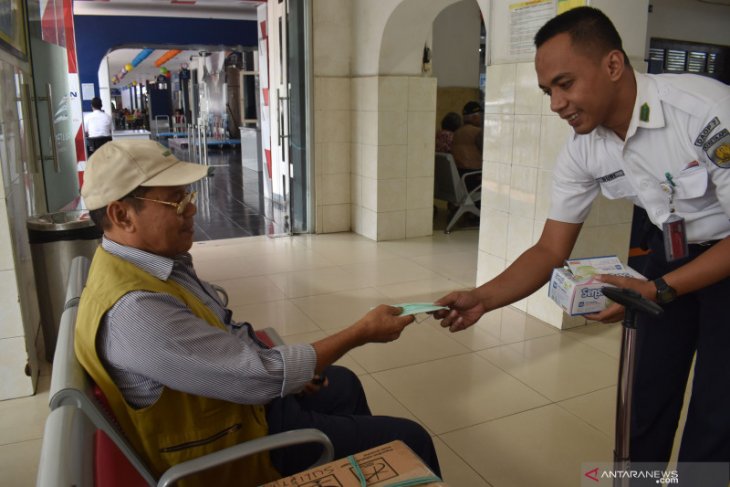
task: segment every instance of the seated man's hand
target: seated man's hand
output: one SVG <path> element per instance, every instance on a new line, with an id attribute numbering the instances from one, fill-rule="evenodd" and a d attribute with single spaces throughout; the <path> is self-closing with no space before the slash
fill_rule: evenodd
<path id="1" fill-rule="evenodd" d="M 469 327 L 476 323 L 486 311 L 484 304 L 478 298 L 473 290 L 471 291 L 459 291 L 453 292 L 435 302 L 436 305 L 446 306 L 450 308 L 449 310 L 440 310 L 434 313 L 435 318 L 442 320 L 441 326 L 449 328 L 451 332 L 460 331 Z"/>
<path id="2" fill-rule="evenodd" d="M 380 305 L 367 313 L 359 322 L 363 329 L 367 342 L 389 342 L 397 339 L 405 327 L 414 321 L 413 315 L 403 316 L 398 316 L 402 312 L 401 308 L 385 305 Z"/>
<path id="3" fill-rule="evenodd" d="M 328 386 L 329 384 L 327 377 L 322 375 L 315 375 L 311 381 L 306 384 L 300 394 L 307 395 L 311 395 L 317 393 L 321 389 Z"/>

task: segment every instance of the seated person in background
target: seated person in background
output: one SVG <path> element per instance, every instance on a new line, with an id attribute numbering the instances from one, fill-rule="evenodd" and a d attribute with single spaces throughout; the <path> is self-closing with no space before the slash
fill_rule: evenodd
<path id="1" fill-rule="evenodd" d="M 214 288 L 197 277 L 191 255 L 196 207 L 188 185 L 207 176 L 208 167 L 179 161 L 168 149 L 153 141 L 133 140 L 109 142 L 92 156 L 87 163 L 82 195 L 95 223 L 104 230 L 104 238 L 93 259 L 78 311 L 75 350 L 81 363 L 105 394 L 112 410 L 131 443 L 158 475 L 172 465 L 258 437 L 304 427 L 319 428 L 332 440 L 337 459 L 397 439 L 404 441 L 439 476 L 439 465 L 430 435 L 418 424 L 406 419 L 371 415 L 360 380 L 349 369 L 331 365 L 351 349 L 368 343 L 394 341 L 414 318 L 398 315 L 401 309 L 381 304 L 348 328 L 313 343 L 279 346 L 269 349 L 257 339 L 251 324 L 232 320 L 232 312 L 224 306 Z M 320 445 L 301 445 L 249 457 L 199 474 L 193 481 L 215 485 L 256 485 L 304 470 L 322 453 Z"/>
<path id="2" fill-rule="evenodd" d="M 113 122 L 111 116 L 102 110 L 102 102 L 100 98 L 94 97 L 91 102 L 92 109 L 92 113 L 85 118 L 86 129 L 89 145 L 89 154 L 91 154 L 105 143 L 112 140 L 111 133 L 112 135 Z"/>
<path id="3" fill-rule="evenodd" d="M 482 169 L 483 123 L 483 110 L 480 104 L 474 101 L 469 101 L 463 108 L 463 120 L 464 124 L 455 132 L 451 151 L 460 174 L 471 171 Z M 466 187 L 470 191 L 477 187 L 481 182 L 481 178 L 474 176 L 466 178 Z"/>
<path id="4" fill-rule="evenodd" d="M 452 112 L 448 112 L 443 118 L 441 122 L 441 129 L 436 134 L 436 138 L 435 151 L 437 152 L 450 153 L 453 141 L 454 133 L 462 125 L 461 117 L 458 113 Z"/>

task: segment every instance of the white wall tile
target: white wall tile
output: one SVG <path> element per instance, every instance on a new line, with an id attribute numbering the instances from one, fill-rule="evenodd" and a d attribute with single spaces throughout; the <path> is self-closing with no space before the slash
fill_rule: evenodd
<path id="1" fill-rule="evenodd" d="M 570 126 L 563 120 L 556 116 L 543 116 L 542 119 L 540 139 L 539 162 L 541 169 L 552 171 L 555 165 L 556 159 L 560 151 L 568 140 L 568 136 L 573 132 Z"/>
<path id="2" fill-rule="evenodd" d="M 541 114 L 544 94 L 538 85 L 537 77 L 533 61 L 526 63 L 521 63 L 516 65 L 515 111 L 518 114 Z"/>
<path id="3" fill-rule="evenodd" d="M 24 335 L 23 323 L 20 309 L 19 296 L 15 274 L 15 270 L 5 270 L 0 272 L 0 338 L 18 337 Z"/>
<path id="4" fill-rule="evenodd" d="M 365 143 L 361 145 L 361 163 L 360 168 L 362 176 L 375 179 L 378 177 L 378 168 L 379 162 L 378 147 L 379 146 Z"/>
<path id="5" fill-rule="evenodd" d="M 24 372 L 27 359 L 25 340 L 23 337 L 8 338 L 0 339 L 0 400 L 29 396 L 33 394 L 33 382 L 31 377 L 26 376 Z"/>
<path id="6" fill-rule="evenodd" d="M 433 231 L 433 207 L 417 209 L 406 209 L 406 238 L 411 238 L 432 235 Z"/>
<path id="7" fill-rule="evenodd" d="M 325 133 L 325 141 L 332 142 L 351 142 L 351 114 L 349 110 L 332 110 L 326 112 Z"/>
<path id="8" fill-rule="evenodd" d="M 417 178 L 408 178 L 406 184 L 406 208 L 410 210 L 415 209 L 433 209 L 433 191 L 434 184 L 433 177 L 421 177 Z"/>
<path id="9" fill-rule="evenodd" d="M 436 103 L 437 79 L 432 77 L 410 77 L 408 80 L 408 111 L 434 111 Z"/>
<path id="10" fill-rule="evenodd" d="M 482 207 L 486 206 L 495 209 L 507 212 L 509 211 L 509 195 L 511 180 L 511 168 L 510 164 L 492 163 L 485 162 L 483 166 L 482 195 Z"/>
<path id="11" fill-rule="evenodd" d="M 377 212 L 366 208 L 362 208 L 361 212 L 362 222 L 362 235 L 373 240 L 378 240 L 378 216 Z"/>
<path id="12" fill-rule="evenodd" d="M 539 158 L 540 129 L 541 116 L 537 115 L 516 115 L 514 118 L 514 132 L 512 162 L 514 164 L 519 164 L 524 166 L 539 167 Z"/>
<path id="13" fill-rule="evenodd" d="M 352 79 L 351 106 L 353 110 L 364 111 L 377 111 L 378 105 L 378 77 L 358 77 Z"/>
<path id="14" fill-rule="evenodd" d="M 485 102 L 485 113 L 503 113 L 514 114 L 516 65 L 514 64 L 501 64 L 487 66 Z"/>
<path id="15" fill-rule="evenodd" d="M 537 189 L 538 168 L 521 166 L 512 164 L 511 169 L 511 175 L 509 197 L 509 211 L 511 215 L 533 219 L 535 212 L 535 204 Z"/>
<path id="16" fill-rule="evenodd" d="M 362 207 L 352 203 L 351 208 L 351 223 L 352 231 L 358 234 L 362 235 L 363 233 Z"/>
<path id="17" fill-rule="evenodd" d="M 356 137 L 355 140 L 363 144 L 378 145 L 378 112 L 370 111 L 357 111 L 355 115 L 356 125 L 354 129 L 356 133 Z"/>
<path id="18" fill-rule="evenodd" d="M 377 148 L 378 157 L 377 158 L 378 165 L 377 170 L 377 178 L 382 179 L 405 178 L 407 173 L 408 145 L 382 145 Z"/>
<path id="19" fill-rule="evenodd" d="M 406 209 L 406 179 L 382 179 L 377 181 L 377 210 L 381 219 L 383 212 L 389 212 Z"/>
<path id="20" fill-rule="evenodd" d="M 346 77 L 315 77 L 315 109 L 326 110 L 350 110 L 350 78 Z"/>
<path id="21" fill-rule="evenodd" d="M 408 126 L 407 113 L 398 111 L 381 111 L 379 114 L 377 131 L 378 137 L 378 144 L 385 145 L 395 145 L 402 144 L 407 140 Z"/>
<path id="22" fill-rule="evenodd" d="M 350 174 L 350 184 L 351 198 L 350 202 L 354 205 L 362 206 L 363 203 L 362 198 L 362 177 L 355 174 Z"/>
<path id="23" fill-rule="evenodd" d="M 352 142 L 350 145 L 350 164 L 351 174 L 362 175 L 362 161 L 363 157 L 362 152 L 362 144 L 357 142 Z M 317 167 L 314 169 L 317 170 Z"/>
<path id="24" fill-rule="evenodd" d="M 511 163 L 512 159 L 514 128 L 514 116 L 510 115 L 494 115 L 486 114 L 484 118 L 484 146 L 483 157 L 484 161 L 504 163 Z"/>
<path id="25" fill-rule="evenodd" d="M 324 222 L 323 213 L 323 206 L 319 204 L 316 207 L 315 233 L 322 233 L 323 231 L 323 220 Z"/>
<path id="26" fill-rule="evenodd" d="M 315 145 L 315 163 L 321 174 L 332 174 L 351 173 L 350 159 L 352 144 L 345 142 L 325 142 Z"/>
<path id="27" fill-rule="evenodd" d="M 527 298 L 527 305 L 526 310 L 528 314 L 537 318 L 557 328 L 562 328 L 562 324 L 564 316 L 563 309 L 548 296 L 548 288 L 549 284 L 545 284 L 544 286 Z"/>
<path id="28" fill-rule="evenodd" d="M 550 171 L 538 170 L 538 177 L 536 194 L 535 213 L 535 219 L 546 219 L 548 216 L 551 204 L 552 194 L 551 196 L 552 188 L 552 177 L 553 173 Z"/>
<path id="29" fill-rule="evenodd" d="M 482 207 L 481 214 L 479 240 L 479 250 L 501 259 L 505 259 L 507 254 L 507 242 L 509 219 L 509 213 Z"/>
<path id="30" fill-rule="evenodd" d="M 322 185 L 323 198 L 322 205 L 344 204 L 350 203 L 350 174 L 323 174 Z"/>
<path id="31" fill-rule="evenodd" d="M 408 177 L 429 176 L 433 175 L 433 167 L 434 165 L 433 156 L 435 149 L 435 139 L 434 135 L 436 130 L 435 119 L 435 114 L 432 112 L 409 112 L 408 117 L 408 167 L 407 169 Z"/>
<path id="32" fill-rule="evenodd" d="M 532 237 L 534 220 L 529 218 L 522 218 L 511 214 L 508 228 L 507 247 L 507 262 L 511 263 L 520 255 L 532 245 L 533 241 Z"/>
<path id="33" fill-rule="evenodd" d="M 506 266 L 506 263 L 504 259 L 494 256 L 480 250 L 478 253 L 477 275 L 476 286 L 479 286 L 491 280 L 495 277 L 503 272 Z"/>
<path id="34" fill-rule="evenodd" d="M 406 112 L 408 107 L 408 78 L 399 76 L 382 76 L 378 78 L 378 107 L 379 111 L 391 111 Z"/>
<path id="35" fill-rule="evenodd" d="M 351 213 L 351 208 L 349 204 L 342 204 L 340 205 L 332 205 L 324 206 L 323 211 L 323 219 L 324 217 L 323 229 L 323 233 L 342 232 L 349 231 L 351 227 L 350 223 Z"/>
<path id="36" fill-rule="evenodd" d="M 631 223 L 633 216 L 633 203 L 627 199 L 610 200 L 600 195 L 599 196 L 594 204 L 598 206 L 598 217 L 601 224 L 606 225 L 625 223 Z"/>
<path id="37" fill-rule="evenodd" d="M 400 211 L 384 212 L 378 212 L 378 228 L 377 241 L 405 239 L 406 215 L 405 209 Z"/>
<path id="38" fill-rule="evenodd" d="M 378 180 L 373 178 L 361 177 L 361 199 L 363 208 L 376 212 L 378 209 Z"/>

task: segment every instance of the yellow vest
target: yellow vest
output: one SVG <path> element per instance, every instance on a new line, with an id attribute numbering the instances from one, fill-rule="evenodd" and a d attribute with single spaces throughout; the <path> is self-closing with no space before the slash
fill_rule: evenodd
<path id="1" fill-rule="evenodd" d="M 268 435 L 264 406 L 238 404 L 177 391 L 164 387 L 161 395 L 155 403 L 142 409 L 135 409 L 128 405 L 105 369 L 98 356 L 95 344 L 98 330 L 103 316 L 122 296 L 131 291 L 141 290 L 169 294 L 179 299 L 197 316 L 214 326 L 225 330 L 224 326 L 213 312 L 191 293 L 175 282 L 160 280 L 130 263 L 105 251 L 100 246 L 94 256 L 86 285 L 81 297 L 75 331 L 75 352 L 81 364 L 104 393 L 121 428 L 134 448 L 143 458 L 157 477 L 170 467 L 181 462 L 249 440 Z M 221 485 L 256 486 L 281 477 L 271 465 L 268 453 L 262 453 L 188 477 L 178 485 L 204 485 L 208 487 Z"/>

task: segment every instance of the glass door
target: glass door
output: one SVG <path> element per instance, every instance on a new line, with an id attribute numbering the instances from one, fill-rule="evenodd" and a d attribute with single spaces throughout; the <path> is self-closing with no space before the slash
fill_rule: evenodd
<path id="1" fill-rule="evenodd" d="M 74 115 L 71 99 L 79 96 L 78 87 L 71 87 L 65 33 L 61 24 L 54 29 L 47 26 L 43 29 L 39 18 L 31 16 L 29 24 L 30 52 L 33 73 L 35 112 L 38 118 L 38 131 L 40 150 L 41 167 L 45 184 L 47 212 L 76 208 L 79 192 L 76 144 L 77 133 L 81 126 L 79 114 Z M 82 161 L 86 157 L 82 153 Z M 59 12 L 62 20 L 63 13 Z"/>

